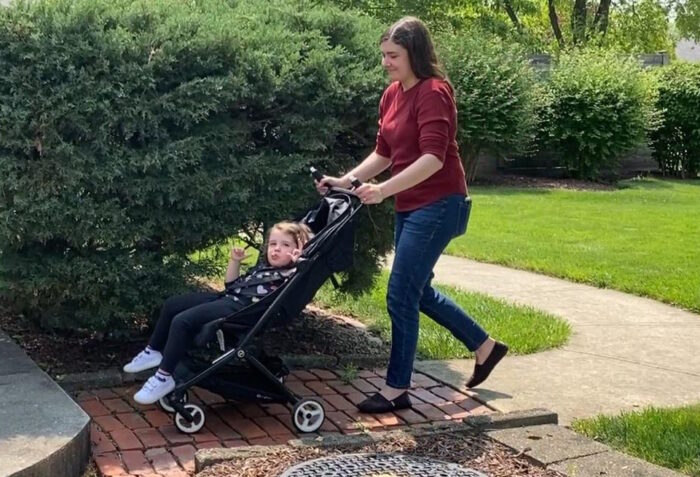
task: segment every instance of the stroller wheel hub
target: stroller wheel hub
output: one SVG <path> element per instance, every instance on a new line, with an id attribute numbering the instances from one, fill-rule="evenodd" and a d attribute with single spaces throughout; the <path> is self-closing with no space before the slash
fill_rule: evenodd
<path id="1" fill-rule="evenodd" d="M 205 424 L 205 414 L 201 407 L 195 404 L 189 403 L 184 405 L 184 409 L 190 416 L 183 416 L 178 412 L 174 414 L 174 422 L 176 426 L 181 432 L 190 434 L 198 432 Z"/>
<path id="2" fill-rule="evenodd" d="M 295 405 L 293 413 L 293 423 L 296 429 L 305 433 L 314 432 L 320 428 L 325 418 L 325 412 L 322 405 L 317 401 L 313 399 L 303 399 Z"/>

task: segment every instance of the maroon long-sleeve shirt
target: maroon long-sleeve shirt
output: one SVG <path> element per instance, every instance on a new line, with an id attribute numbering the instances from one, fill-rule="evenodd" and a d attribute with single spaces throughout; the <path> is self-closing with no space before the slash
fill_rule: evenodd
<path id="1" fill-rule="evenodd" d="M 456 138 L 457 124 L 457 111 L 452 89 L 446 81 L 436 78 L 422 80 L 407 91 L 403 91 L 400 82 L 393 82 L 385 91 L 380 101 L 379 116 L 379 127 L 376 144 L 376 153 L 391 160 L 391 175 L 395 176 L 409 166 L 421 156 L 429 153 L 435 155 L 443 164 L 442 168 L 424 181 L 395 195 L 395 210 L 399 212 L 415 210 L 447 196 L 458 193 L 466 194 L 467 190 L 464 171 L 459 154 Z"/>

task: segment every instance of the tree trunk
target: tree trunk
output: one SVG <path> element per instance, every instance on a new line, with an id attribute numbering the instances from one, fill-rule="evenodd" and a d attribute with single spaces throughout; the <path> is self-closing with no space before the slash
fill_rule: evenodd
<path id="1" fill-rule="evenodd" d="M 595 15 L 593 25 L 593 30 L 596 30 L 604 35 L 606 34 L 608 23 L 611 0 L 601 0 L 598 8 Z"/>
<path id="2" fill-rule="evenodd" d="M 558 43 L 560 48 L 563 49 L 565 45 L 561 30 L 559 25 L 559 21 L 554 4 L 554 0 L 548 0 L 549 12 L 549 17 L 553 32 Z"/>
<path id="3" fill-rule="evenodd" d="M 467 185 L 468 184 L 472 183 L 476 176 L 480 147 L 471 145 L 471 146 L 468 145 L 464 147 L 463 157 L 465 168 L 465 173 Z"/>
<path id="4" fill-rule="evenodd" d="M 518 32 L 522 34 L 522 25 L 519 20 L 510 0 L 502 0 L 505 9 L 508 16 Z"/>
<path id="5" fill-rule="evenodd" d="M 573 43 L 577 45 L 583 43 L 585 39 L 586 30 L 587 2 L 586 0 L 576 0 L 572 14 L 572 23 Z"/>

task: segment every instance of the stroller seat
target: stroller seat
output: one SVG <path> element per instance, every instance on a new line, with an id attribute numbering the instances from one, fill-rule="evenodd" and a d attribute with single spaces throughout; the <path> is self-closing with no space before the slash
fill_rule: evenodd
<path id="1" fill-rule="evenodd" d="M 230 316 L 213 321 L 204 326 L 195 339 L 195 345 L 199 346 L 216 340 L 221 354 L 211 361 L 189 358 L 182 361 L 175 370 L 176 388 L 159 402 L 163 409 L 174 414 L 175 426 L 184 433 L 198 432 L 205 425 L 205 411 L 197 404 L 188 402 L 188 390 L 193 386 L 201 387 L 220 395 L 227 400 L 287 403 L 293 406 L 292 415 L 293 426 L 301 432 L 314 432 L 320 428 L 325 418 L 325 411 L 319 400 L 297 396 L 283 382 L 289 371 L 280 358 L 268 356 L 254 346 L 253 340 L 267 329 L 285 325 L 296 319 L 328 278 L 337 284 L 332 274 L 349 269 L 353 262 L 355 218 L 362 205 L 358 197 L 350 191 L 332 188 L 323 199 L 298 220 L 310 227 L 314 235 L 305 246 L 297 265 L 297 271 L 287 282 L 261 300 L 246 307 Z"/>

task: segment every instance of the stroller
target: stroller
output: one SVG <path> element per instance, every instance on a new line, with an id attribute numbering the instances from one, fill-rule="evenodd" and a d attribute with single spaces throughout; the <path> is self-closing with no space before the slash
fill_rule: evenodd
<path id="1" fill-rule="evenodd" d="M 296 275 L 272 293 L 232 315 L 214 321 L 204 326 L 195 339 L 195 344 L 200 345 L 217 340 L 222 354 L 211 362 L 189 357 L 181 362 L 175 370 L 176 388 L 158 402 L 165 412 L 174 413 L 174 424 L 183 433 L 197 433 L 205 425 L 205 413 L 200 405 L 189 402 L 188 390 L 195 385 L 219 395 L 228 400 L 289 404 L 293 406 L 292 421 L 295 428 L 302 433 L 316 432 L 322 425 L 325 418 L 324 408 L 318 400 L 298 396 L 285 386 L 284 379 L 289 372 L 281 359 L 256 352 L 251 341 L 269 327 L 284 326 L 296 318 L 329 277 L 336 288 L 338 284 L 333 274 L 348 269 L 353 263 L 352 255 L 354 244 L 355 216 L 362 207 L 361 201 L 351 190 L 331 188 L 317 205 L 306 213 L 300 221 L 310 227 L 314 235 L 306 245 L 298 262 Z M 315 168 L 311 168 L 312 174 L 318 181 L 322 176 Z M 354 178 L 353 188 L 361 183 Z"/>

